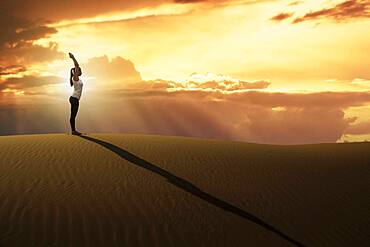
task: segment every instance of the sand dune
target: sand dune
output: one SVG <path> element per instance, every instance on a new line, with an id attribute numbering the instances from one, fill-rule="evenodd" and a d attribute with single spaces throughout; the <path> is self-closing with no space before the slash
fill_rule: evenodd
<path id="1" fill-rule="evenodd" d="M 304 145 L 298 146 L 278 146 L 163 136 L 98 134 L 92 135 L 88 138 L 60 134 L 56 135 L 0 136 L 0 246 L 296 246 L 366 246 L 370 241 L 368 231 L 370 224 L 370 143 Z"/>

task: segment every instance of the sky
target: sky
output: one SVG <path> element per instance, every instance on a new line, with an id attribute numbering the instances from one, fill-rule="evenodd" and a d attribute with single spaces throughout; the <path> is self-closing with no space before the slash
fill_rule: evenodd
<path id="1" fill-rule="evenodd" d="M 369 53 L 370 33 L 370 0 L 157 0 L 114 1 L 50 0 L 1 0 L 0 8 L 0 135 L 51 133 L 69 133 L 69 98 L 72 92 L 69 82 L 69 71 L 73 64 L 67 53 L 72 51 L 82 67 L 84 88 L 77 120 L 77 128 L 84 132 L 135 133 L 173 135 L 274 144 L 298 144 L 332 142 L 370 141 L 370 58 Z"/>

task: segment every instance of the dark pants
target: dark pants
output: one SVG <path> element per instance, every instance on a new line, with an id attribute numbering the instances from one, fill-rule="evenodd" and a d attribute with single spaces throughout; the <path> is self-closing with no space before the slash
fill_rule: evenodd
<path id="1" fill-rule="evenodd" d="M 72 131 L 74 131 L 76 130 L 75 125 L 75 119 L 78 111 L 79 105 L 79 100 L 76 98 L 71 96 L 69 99 L 69 101 L 71 105 L 71 111 L 70 120 L 70 124 Z"/>

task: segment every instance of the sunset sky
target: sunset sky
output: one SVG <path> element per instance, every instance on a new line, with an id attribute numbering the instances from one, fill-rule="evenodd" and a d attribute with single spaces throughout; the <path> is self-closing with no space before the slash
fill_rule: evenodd
<path id="1" fill-rule="evenodd" d="M 69 70 L 74 64 L 68 57 L 68 52 L 73 52 L 82 67 L 84 86 L 77 122 L 78 130 L 90 132 L 119 132 L 176 135 L 235 140 L 263 143 L 284 144 L 354 141 L 370 140 L 370 0 L 209 0 L 108 1 L 58 0 L 1 0 L 0 8 L 0 135 L 69 132 L 69 98 L 73 90 L 69 85 Z"/>

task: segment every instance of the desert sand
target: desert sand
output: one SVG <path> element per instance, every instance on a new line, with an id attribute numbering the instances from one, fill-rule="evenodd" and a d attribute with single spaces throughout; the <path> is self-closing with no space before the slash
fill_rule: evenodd
<path id="1" fill-rule="evenodd" d="M 327 144 L 286 146 L 252 144 L 237 142 L 179 137 L 125 134 L 93 134 L 86 138 L 62 134 L 7 136 L 0 137 L 0 246 L 366 246 L 370 241 L 370 143 Z"/>

